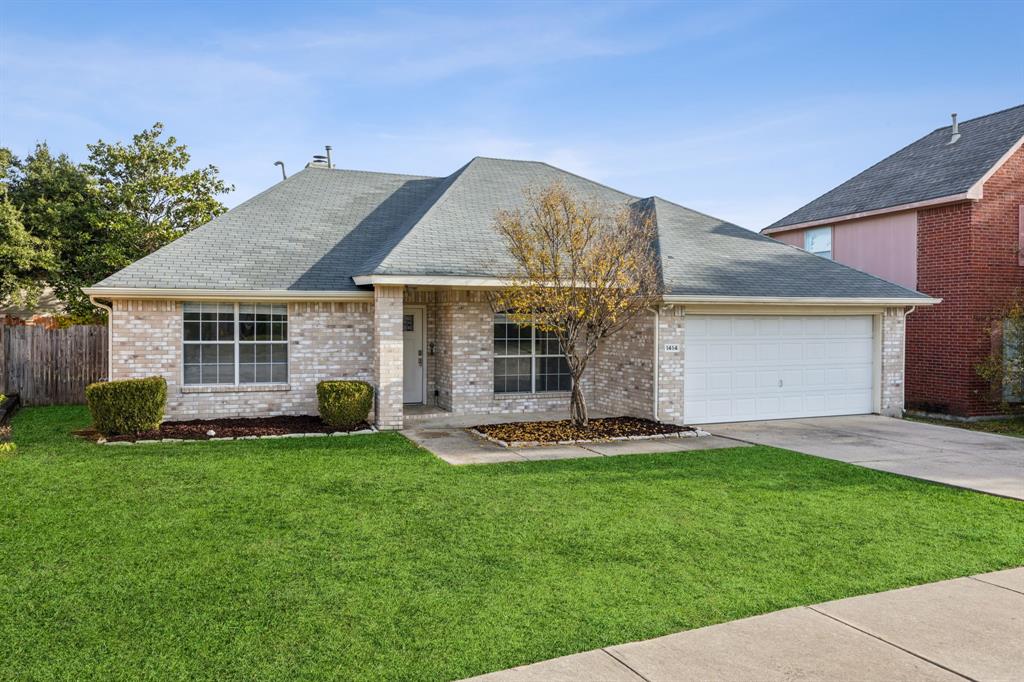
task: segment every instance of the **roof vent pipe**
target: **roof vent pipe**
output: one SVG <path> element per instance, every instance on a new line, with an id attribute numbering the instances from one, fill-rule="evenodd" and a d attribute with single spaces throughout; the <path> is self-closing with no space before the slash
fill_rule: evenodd
<path id="1" fill-rule="evenodd" d="M 952 120 L 951 133 L 951 138 L 947 144 L 952 144 L 958 141 L 961 136 L 959 132 L 957 117 L 957 113 L 952 113 L 951 116 Z"/>
<path id="2" fill-rule="evenodd" d="M 332 145 L 325 145 L 326 152 L 327 166 L 328 169 L 333 168 L 331 160 Z"/>
<path id="3" fill-rule="evenodd" d="M 285 170 L 284 162 L 279 160 L 274 162 L 275 167 L 276 166 L 280 166 L 282 175 L 282 180 L 288 179 Z"/>

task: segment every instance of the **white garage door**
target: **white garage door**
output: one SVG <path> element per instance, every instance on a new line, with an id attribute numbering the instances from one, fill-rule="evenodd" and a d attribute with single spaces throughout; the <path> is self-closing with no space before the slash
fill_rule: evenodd
<path id="1" fill-rule="evenodd" d="M 871 316 L 765 316 L 687 315 L 685 319 L 685 420 L 692 424 L 769 419 L 871 413 L 873 401 L 873 333 Z"/>

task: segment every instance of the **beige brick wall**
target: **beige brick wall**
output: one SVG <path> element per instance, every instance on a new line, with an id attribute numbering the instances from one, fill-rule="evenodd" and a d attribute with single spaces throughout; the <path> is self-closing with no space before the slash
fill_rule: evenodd
<path id="1" fill-rule="evenodd" d="M 591 407 L 594 411 L 617 416 L 625 415 L 646 418 L 653 417 L 654 349 L 654 313 L 643 313 L 632 320 L 622 329 L 603 342 L 587 371 L 591 386 L 592 401 Z"/>
<path id="2" fill-rule="evenodd" d="M 438 292 L 433 304 L 437 309 L 437 336 L 435 340 L 435 355 L 429 358 L 438 364 L 438 404 L 445 409 L 462 414 L 485 413 L 519 413 L 554 410 L 568 410 L 569 392 L 522 394 L 495 394 L 493 388 L 494 357 L 493 350 L 493 311 L 485 292 L 452 290 Z"/>
<path id="3" fill-rule="evenodd" d="M 405 302 L 425 304 L 427 325 L 426 346 L 428 401 L 456 413 L 517 413 L 568 409 L 568 393 L 493 394 L 493 312 L 485 293 L 459 290 L 410 292 L 397 287 L 378 288 L 375 303 L 289 303 L 289 384 L 285 387 L 181 387 L 182 303 L 173 301 L 115 300 L 112 328 L 113 379 L 163 375 L 169 383 L 167 419 L 316 413 L 315 385 L 319 380 L 344 378 L 370 381 L 383 397 L 376 411 L 381 428 L 402 427 L 402 313 Z M 650 417 L 653 413 L 654 315 L 646 313 L 605 343 L 584 376 L 584 389 L 592 412 Z M 685 311 L 681 306 L 659 308 L 657 344 L 679 344 L 679 353 L 658 353 L 658 417 L 665 422 L 685 423 L 683 400 Z M 905 317 L 903 308 L 888 308 L 881 317 L 881 414 L 902 415 L 904 393 Z M 382 339 L 383 354 L 374 339 Z"/>
<path id="4" fill-rule="evenodd" d="M 404 289 L 400 286 L 378 286 L 374 288 L 373 333 L 375 344 L 370 352 L 374 368 L 374 379 L 377 398 L 376 421 L 378 428 L 385 430 L 401 429 L 403 424 L 403 331 Z"/>
<path id="5" fill-rule="evenodd" d="M 658 417 L 661 422 L 685 424 L 684 406 L 685 320 L 685 309 L 680 306 L 663 306 L 659 310 L 659 363 L 658 386 L 659 395 L 658 406 Z M 677 344 L 679 348 L 678 352 L 668 353 L 664 352 L 664 344 Z"/>
<path id="6" fill-rule="evenodd" d="M 901 308 L 887 308 L 881 318 L 882 347 L 881 352 L 881 400 L 880 413 L 885 416 L 902 417 L 904 408 L 905 388 L 905 310 Z"/>
<path id="7" fill-rule="evenodd" d="M 112 329 L 113 379 L 136 378 L 157 375 L 164 376 L 168 383 L 167 418 L 175 420 L 220 417 L 317 414 L 315 387 L 317 382 L 326 379 L 354 379 L 372 381 L 373 306 L 368 303 L 289 303 L 289 382 L 287 386 L 251 386 L 185 387 L 181 386 L 182 306 L 181 302 L 148 300 L 116 300 L 114 304 Z"/>

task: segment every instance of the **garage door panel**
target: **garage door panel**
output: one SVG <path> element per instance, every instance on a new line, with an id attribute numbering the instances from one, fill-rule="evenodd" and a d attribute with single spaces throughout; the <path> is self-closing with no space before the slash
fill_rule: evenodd
<path id="1" fill-rule="evenodd" d="M 783 383 L 783 387 L 787 389 L 802 388 L 804 383 L 804 371 L 798 368 L 796 369 L 782 369 L 781 376 Z"/>
<path id="2" fill-rule="evenodd" d="M 738 343 L 733 346 L 733 351 L 732 358 L 736 363 L 756 362 L 757 358 L 757 345 L 753 343 Z"/>
<path id="3" fill-rule="evenodd" d="M 874 374 L 872 320 L 870 316 L 693 316 L 686 317 L 685 370 L 684 383 L 686 420 L 692 423 L 865 413 L 871 412 Z"/>
<path id="4" fill-rule="evenodd" d="M 731 363 L 732 359 L 732 346 L 724 344 L 715 344 L 709 346 L 707 350 L 708 363 Z"/>
<path id="5" fill-rule="evenodd" d="M 739 370 L 734 373 L 732 385 L 734 390 L 742 391 L 756 388 L 757 384 L 757 376 L 756 372 Z"/>
<path id="6" fill-rule="evenodd" d="M 707 323 L 707 336 L 733 337 L 732 327 L 733 323 L 733 318 L 729 317 L 715 317 L 709 319 Z"/>
<path id="7" fill-rule="evenodd" d="M 711 390 L 730 390 L 733 386 L 733 376 L 731 373 L 723 372 L 714 372 L 709 374 L 709 380 L 708 385 Z"/>

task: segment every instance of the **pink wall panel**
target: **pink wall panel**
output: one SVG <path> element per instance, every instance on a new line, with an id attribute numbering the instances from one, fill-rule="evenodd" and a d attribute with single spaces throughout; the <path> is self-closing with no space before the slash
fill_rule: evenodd
<path id="1" fill-rule="evenodd" d="M 800 248 L 804 247 L 804 230 L 794 230 L 794 231 L 770 235 L 777 240 Z"/>
<path id="2" fill-rule="evenodd" d="M 833 231 L 833 255 L 837 261 L 914 290 L 917 285 L 917 217 L 916 210 L 845 222 L 837 224 Z"/>

